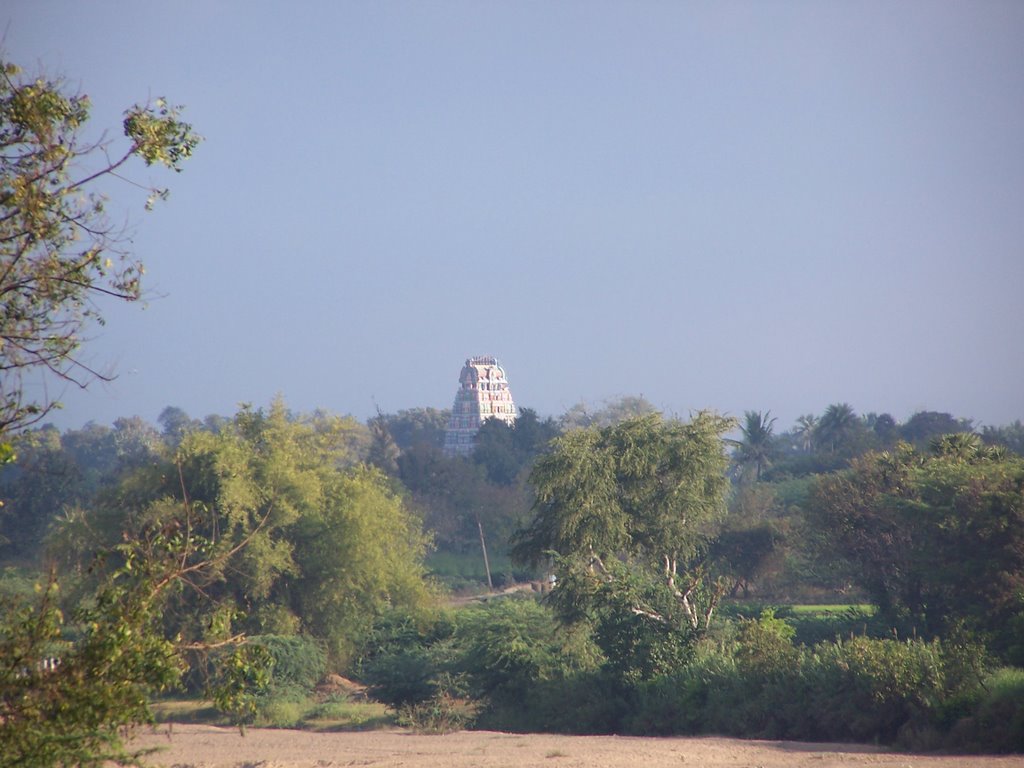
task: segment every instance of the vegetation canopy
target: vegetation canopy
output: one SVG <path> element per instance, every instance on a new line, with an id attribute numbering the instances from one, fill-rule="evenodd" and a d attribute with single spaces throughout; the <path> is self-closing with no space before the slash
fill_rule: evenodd
<path id="1" fill-rule="evenodd" d="M 653 674 L 664 666 L 664 660 L 680 658 L 668 645 L 683 643 L 690 632 L 706 629 L 725 588 L 715 580 L 708 554 L 715 523 L 725 512 L 727 458 L 723 436 L 733 421 L 710 413 L 699 413 L 689 423 L 663 420 L 658 414 L 627 420 L 613 426 L 572 431 L 552 442 L 550 451 L 536 461 L 530 480 L 535 490 L 534 520 L 518 534 L 513 552 L 519 558 L 537 563 L 550 558 L 557 583 L 552 598 L 565 619 L 596 621 L 598 642 L 610 659 L 647 658 L 627 674 Z"/>
<path id="2" fill-rule="evenodd" d="M 102 138 L 92 143 L 83 138 L 90 108 L 87 96 L 68 92 L 65 81 L 23 77 L 20 68 L 4 60 L 0 52 L 0 434 L 36 422 L 57 404 L 50 399 L 26 396 L 25 377 L 47 372 L 81 387 L 103 375 L 75 355 L 90 324 L 104 322 L 98 299 L 106 297 L 133 302 L 141 296 L 142 263 L 127 250 L 128 238 L 106 215 L 107 198 L 97 190 L 104 178 L 124 179 L 125 168 L 133 158 L 179 171 L 200 141 L 189 124 L 179 120 L 179 109 L 163 99 L 127 109 L 123 123 L 123 144 Z M 147 194 L 146 208 L 167 197 L 168 190 L 143 187 Z"/>

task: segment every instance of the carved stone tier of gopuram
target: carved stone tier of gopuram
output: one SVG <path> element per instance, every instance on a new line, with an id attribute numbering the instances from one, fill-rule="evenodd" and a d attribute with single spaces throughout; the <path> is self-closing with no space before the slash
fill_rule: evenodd
<path id="1" fill-rule="evenodd" d="M 477 356 L 467 359 L 460 375 L 460 387 L 456 394 L 445 438 L 444 452 L 450 456 L 465 456 L 472 453 L 477 432 L 483 423 L 490 418 L 499 419 L 510 425 L 516 421 L 516 410 L 504 370 L 494 356 Z"/>

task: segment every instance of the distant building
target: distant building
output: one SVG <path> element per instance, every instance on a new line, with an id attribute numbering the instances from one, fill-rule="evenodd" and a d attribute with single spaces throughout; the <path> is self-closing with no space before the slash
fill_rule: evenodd
<path id="1" fill-rule="evenodd" d="M 494 356 L 478 356 L 467 359 L 460 375 L 460 387 L 456 394 L 445 438 L 444 452 L 450 456 L 466 456 L 472 452 L 476 435 L 483 422 L 490 418 L 500 419 L 511 426 L 516 420 L 516 411 L 504 370 Z"/>

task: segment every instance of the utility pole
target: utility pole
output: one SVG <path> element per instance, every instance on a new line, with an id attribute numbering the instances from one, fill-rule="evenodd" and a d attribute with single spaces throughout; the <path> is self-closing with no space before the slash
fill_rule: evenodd
<path id="1" fill-rule="evenodd" d="M 484 536 L 482 525 L 478 513 L 475 513 L 480 539 L 483 556 L 489 591 L 493 591 L 493 586 Z"/>

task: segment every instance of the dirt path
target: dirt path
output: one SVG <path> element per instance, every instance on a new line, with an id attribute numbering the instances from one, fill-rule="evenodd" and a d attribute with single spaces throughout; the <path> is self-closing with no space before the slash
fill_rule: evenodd
<path id="1" fill-rule="evenodd" d="M 161 751 L 148 758 L 152 764 L 172 768 L 339 768 L 343 766 L 407 766 L 413 768 L 541 768 L 607 768 L 859 768 L 1024 768 L 1024 756 L 998 757 L 956 756 L 925 756 L 887 752 L 869 746 L 735 740 L 722 738 L 646 738 L 603 736 L 522 735 L 480 731 L 434 736 L 391 731 L 317 733 L 289 730 L 249 729 L 243 738 L 237 730 L 198 725 L 175 725 L 169 735 L 165 727 L 139 735 L 135 745 L 160 747 Z"/>

